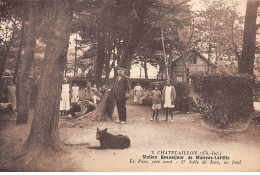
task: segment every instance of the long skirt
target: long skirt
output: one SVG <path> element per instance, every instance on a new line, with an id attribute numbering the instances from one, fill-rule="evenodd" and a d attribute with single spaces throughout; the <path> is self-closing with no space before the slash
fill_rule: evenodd
<path id="1" fill-rule="evenodd" d="M 78 95 L 73 95 L 72 100 L 71 98 L 71 103 L 77 103 L 79 100 Z"/>
<path id="2" fill-rule="evenodd" d="M 166 100 L 164 104 L 164 108 L 174 108 L 174 103 L 173 105 L 171 100 Z"/>
<path id="3" fill-rule="evenodd" d="M 140 104 L 140 100 L 142 93 L 141 95 L 141 91 L 137 91 L 136 94 L 136 103 Z"/>
<path id="4" fill-rule="evenodd" d="M 70 108 L 70 104 L 69 93 L 62 93 L 61 97 L 60 106 L 60 110 L 69 110 Z"/>

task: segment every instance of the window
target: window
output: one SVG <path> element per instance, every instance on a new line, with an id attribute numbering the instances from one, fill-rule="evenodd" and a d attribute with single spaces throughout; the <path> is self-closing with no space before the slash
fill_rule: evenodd
<path id="1" fill-rule="evenodd" d="M 183 80 L 183 76 L 178 76 L 177 74 L 176 79 L 177 77 L 177 82 L 182 82 Z"/>
<path id="2" fill-rule="evenodd" d="M 197 64 L 197 55 L 195 53 L 191 53 L 190 55 L 189 53 L 189 64 Z"/>

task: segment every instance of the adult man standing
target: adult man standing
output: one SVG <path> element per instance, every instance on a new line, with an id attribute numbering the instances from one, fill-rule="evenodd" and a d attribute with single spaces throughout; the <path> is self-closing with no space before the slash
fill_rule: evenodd
<path id="1" fill-rule="evenodd" d="M 126 124 L 126 109 L 125 104 L 126 106 L 126 101 L 128 97 L 130 90 L 130 84 L 129 79 L 128 77 L 124 75 L 124 68 L 118 67 L 117 70 L 118 75 L 111 91 L 112 91 L 112 95 L 113 97 L 116 101 L 117 108 L 119 117 L 119 121 L 116 121 L 117 123 Z"/>

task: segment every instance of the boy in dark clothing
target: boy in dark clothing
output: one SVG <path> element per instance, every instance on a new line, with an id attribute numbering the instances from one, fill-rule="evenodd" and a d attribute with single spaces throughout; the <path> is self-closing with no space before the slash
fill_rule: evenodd
<path id="1" fill-rule="evenodd" d="M 82 107 L 82 102 L 80 99 L 79 102 L 72 105 L 70 109 L 66 112 L 67 115 L 71 115 L 74 118 L 76 118 L 86 114 L 95 110 L 96 108 L 96 104 L 93 103 L 93 102 L 86 100 L 85 104 Z"/>
<path id="2" fill-rule="evenodd" d="M 78 103 L 74 103 L 69 110 L 66 111 L 66 114 L 69 115 L 71 115 L 74 119 L 76 116 L 76 114 L 82 111 L 81 106 L 82 102 L 80 99 Z"/>

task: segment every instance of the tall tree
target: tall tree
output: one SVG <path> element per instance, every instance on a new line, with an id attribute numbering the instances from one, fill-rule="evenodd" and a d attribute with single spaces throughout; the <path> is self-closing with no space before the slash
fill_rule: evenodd
<path id="1" fill-rule="evenodd" d="M 254 71 L 254 63 L 256 44 L 256 38 L 257 24 L 256 26 L 257 11 L 260 4 L 260 2 L 257 0 L 248 0 L 247 3 L 246 13 L 245 18 L 244 32 L 243 41 L 243 45 L 241 58 L 238 61 L 238 72 L 241 74 L 246 74 L 253 75 Z"/>
<path id="2" fill-rule="evenodd" d="M 36 40 L 37 10 L 37 6 L 36 2 L 31 2 L 30 5 L 29 22 L 28 26 L 27 39 L 27 43 L 24 55 L 23 56 L 21 67 L 21 70 L 19 74 L 18 99 L 19 99 L 18 104 L 18 113 L 17 117 L 16 124 L 24 124 L 28 123 L 29 112 L 30 106 L 30 95 L 31 91 L 30 86 L 29 77 L 32 66 L 32 64 L 34 60 L 34 56 L 36 44 Z"/>
<path id="3" fill-rule="evenodd" d="M 42 2 L 47 4 L 48 8 L 52 10 L 49 32 L 49 37 L 46 46 L 44 59 L 45 59 L 39 87 L 38 95 L 35 109 L 30 133 L 23 147 L 23 151 L 21 155 L 17 157 L 17 164 L 20 168 L 20 162 L 27 167 L 35 167 L 37 164 L 37 158 L 43 154 L 54 151 L 58 151 L 62 150 L 62 144 L 59 137 L 58 127 L 59 113 L 59 107 L 61 90 L 61 86 L 63 79 L 64 68 L 66 63 L 66 54 L 68 49 L 72 16 L 71 0 L 57 0 L 53 1 Z"/>
<path id="4" fill-rule="evenodd" d="M 17 6 L 16 2 L 10 1 L 0 2 L 0 34 L 1 32 L 0 39 L 0 92 L 3 84 L 2 81 L 2 76 L 6 68 L 7 69 L 11 67 L 11 66 L 8 67 L 7 65 L 12 62 L 14 57 L 15 57 L 16 52 L 16 48 L 19 36 L 19 29 L 20 31 L 19 25 L 19 21 L 16 14 L 19 14 L 19 10 L 20 10 Z"/>

